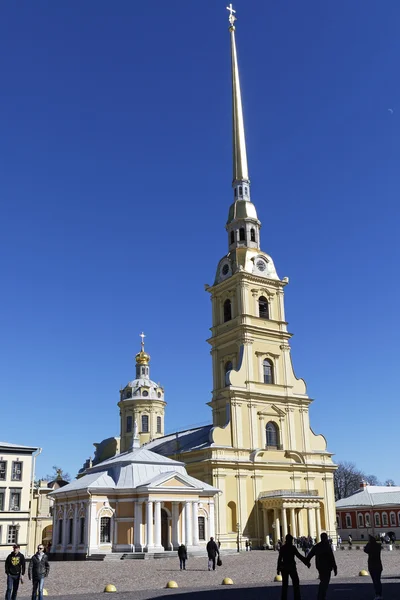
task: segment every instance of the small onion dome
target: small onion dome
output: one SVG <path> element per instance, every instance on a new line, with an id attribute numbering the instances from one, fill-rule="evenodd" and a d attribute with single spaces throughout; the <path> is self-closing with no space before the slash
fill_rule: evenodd
<path id="1" fill-rule="evenodd" d="M 143 351 L 140 352 L 135 356 L 136 364 L 147 365 L 150 361 L 150 355 Z"/>

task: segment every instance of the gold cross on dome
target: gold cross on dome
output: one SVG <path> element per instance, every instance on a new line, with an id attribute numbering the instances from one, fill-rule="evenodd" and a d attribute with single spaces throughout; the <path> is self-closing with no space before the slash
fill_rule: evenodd
<path id="1" fill-rule="evenodd" d="M 144 333 L 142 332 L 139 337 L 141 337 L 141 348 L 143 352 L 144 350 L 144 338 L 146 337 Z"/>
<path id="2" fill-rule="evenodd" d="M 230 13 L 229 17 L 229 21 L 232 27 L 234 24 L 234 23 L 237 19 L 234 14 L 235 12 L 236 14 L 236 10 L 233 9 L 232 3 L 229 3 L 231 4 L 227 7 L 226 8 Z"/>

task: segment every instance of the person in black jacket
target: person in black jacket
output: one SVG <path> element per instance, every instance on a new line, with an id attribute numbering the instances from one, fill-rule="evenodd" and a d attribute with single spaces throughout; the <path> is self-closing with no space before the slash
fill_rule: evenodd
<path id="1" fill-rule="evenodd" d="M 316 556 L 316 567 L 318 571 L 320 581 L 317 599 L 320 600 L 326 600 L 326 596 L 331 576 L 332 569 L 334 571 L 334 575 L 337 576 L 337 567 L 332 548 L 326 533 L 321 533 L 321 541 L 313 547 L 307 557 L 307 561 L 310 563 L 312 558 Z"/>
<path id="2" fill-rule="evenodd" d="M 377 542 L 373 535 L 369 535 L 369 541 L 365 547 L 364 552 L 368 554 L 368 569 L 372 579 L 375 591 L 376 596 L 376 600 L 382 599 L 382 590 L 381 575 L 383 569 L 381 559 L 381 544 Z"/>
<path id="3" fill-rule="evenodd" d="M 287 600 L 289 577 L 290 576 L 292 581 L 294 594 L 294 600 L 301 600 L 300 588 L 300 584 L 296 566 L 295 557 L 302 561 L 306 565 L 310 568 L 310 565 L 305 557 L 301 555 L 293 544 L 293 535 L 287 534 L 285 540 L 285 544 L 280 548 L 277 566 L 277 575 L 282 574 L 282 587 L 281 600 Z"/>
<path id="4" fill-rule="evenodd" d="M 186 570 L 187 551 L 186 546 L 183 544 L 181 544 L 178 548 L 178 555 L 180 562 L 180 570 Z"/>
<path id="5" fill-rule="evenodd" d="M 206 548 L 208 556 L 208 570 L 210 571 L 212 565 L 212 569 L 215 570 L 216 558 L 218 554 L 219 557 L 219 550 L 217 545 L 215 542 L 213 537 L 211 537 L 209 542 L 207 544 Z"/>
<path id="6" fill-rule="evenodd" d="M 17 543 L 13 545 L 13 550 L 7 557 L 5 563 L 5 572 L 7 576 L 7 588 L 5 598 L 5 600 L 16 600 L 20 581 L 23 583 L 22 577 L 25 573 L 25 557 L 20 551 L 20 547 Z"/>
<path id="7" fill-rule="evenodd" d="M 47 555 L 44 552 L 44 545 L 39 544 L 37 552 L 31 559 L 29 564 L 28 573 L 29 580 L 32 580 L 33 584 L 32 596 L 32 600 L 36 600 L 38 594 L 39 600 L 43 600 L 43 596 L 44 578 L 48 576 L 50 567 Z"/>

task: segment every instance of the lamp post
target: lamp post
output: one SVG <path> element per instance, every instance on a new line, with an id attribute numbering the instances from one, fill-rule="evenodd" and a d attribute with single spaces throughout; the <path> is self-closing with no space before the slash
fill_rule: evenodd
<path id="1" fill-rule="evenodd" d="M 238 523 L 236 524 L 237 538 L 237 551 L 239 554 L 240 550 L 240 523 Z"/>

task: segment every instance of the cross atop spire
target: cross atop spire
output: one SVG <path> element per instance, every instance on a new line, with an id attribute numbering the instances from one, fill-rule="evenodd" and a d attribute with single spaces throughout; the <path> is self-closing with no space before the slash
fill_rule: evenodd
<path id="1" fill-rule="evenodd" d="M 141 351 L 144 352 L 144 338 L 146 337 L 144 333 L 142 332 L 139 337 L 141 337 Z"/>
<path id="2" fill-rule="evenodd" d="M 232 3 L 229 3 L 231 4 L 227 7 L 226 8 L 230 13 L 229 17 L 229 21 L 231 25 L 231 27 L 234 27 L 234 23 L 237 19 L 236 15 L 235 17 L 236 10 L 233 9 Z"/>

